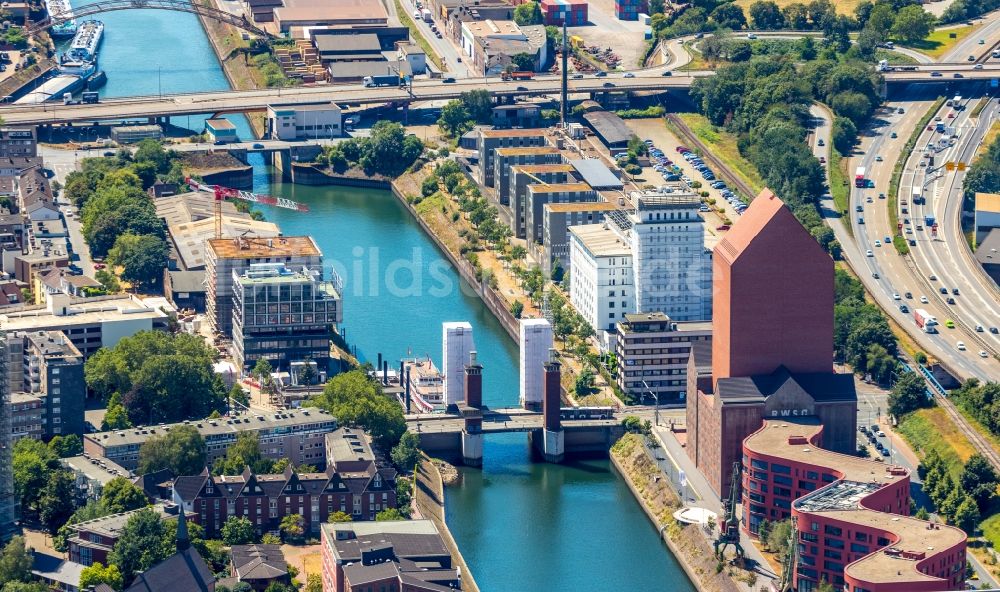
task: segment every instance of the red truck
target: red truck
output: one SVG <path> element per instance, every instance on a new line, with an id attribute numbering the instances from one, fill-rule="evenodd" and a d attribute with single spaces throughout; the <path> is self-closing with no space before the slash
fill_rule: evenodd
<path id="1" fill-rule="evenodd" d="M 504 81 L 517 80 L 529 80 L 533 78 L 535 73 L 532 71 L 515 71 L 511 72 L 503 72 L 501 75 L 501 79 Z"/>
<path id="2" fill-rule="evenodd" d="M 935 317 L 927 312 L 926 310 L 918 308 L 913 310 L 913 315 L 917 325 L 926 333 L 936 333 L 936 327 L 938 323 Z"/>

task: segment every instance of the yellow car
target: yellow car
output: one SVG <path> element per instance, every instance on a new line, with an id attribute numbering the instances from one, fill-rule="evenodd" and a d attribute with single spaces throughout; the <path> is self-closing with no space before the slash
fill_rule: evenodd
<path id="1" fill-rule="evenodd" d="M 951 329 L 955 328 L 955 324 L 951 319 L 947 319 L 945 322 L 945 326 L 950 329 Z"/>

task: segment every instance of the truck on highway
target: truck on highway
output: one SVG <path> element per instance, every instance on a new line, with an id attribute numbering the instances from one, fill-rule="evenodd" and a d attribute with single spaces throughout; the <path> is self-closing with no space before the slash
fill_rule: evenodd
<path id="1" fill-rule="evenodd" d="M 365 76 L 363 79 L 363 86 L 367 88 L 389 86 L 400 86 L 400 76 L 397 74 L 391 74 L 389 75 L 383 75 Z"/>
<path id="2" fill-rule="evenodd" d="M 938 322 L 934 316 L 930 314 L 924 309 L 913 309 L 913 316 L 918 326 L 926 333 L 937 333 L 936 327 Z"/>
<path id="3" fill-rule="evenodd" d="M 86 104 L 95 104 L 99 102 L 99 96 L 98 92 L 91 91 L 87 91 L 82 93 L 82 102 Z"/>
<path id="4" fill-rule="evenodd" d="M 865 180 L 866 168 L 864 167 L 857 167 L 855 175 L 855 187 L 862 188 L 866 186 L 866 178 Z"/>
<path id="5" fill-rule="evenodd" d="M 422 18 L 425 22 L 430 23 L 432 20 L 432 14 L 430 10 L 426 8 L 425 8 L 421 10 L 421 14 Z"/>
<path id="6" fill-rule="evenodd" d="M 501 73 L 501 78 L 503 81 L 518 80 L 529 80 L 533 78 L 535 73 L 532 71 L 520 71 L 506 72 L 507 71 Z"/>
<path id="7" fill-rule="evenodd" d="M 991 53 L 991 57 L 994 58 L 1000 58 L 1000 50 L 993 50 Z"/>
<path id="8" fill-rule="evenodd" d="M 939 133 L 941 133 L 945 131 L 945 127 L 947 127 L 943 124 L 945 123 L 939 122 L 935 125 L 935 131 Z"/>
<path id="9" fill-rule="evenodd" d="M 936 220 L 934 216 L 932 215 L 925 215 L 924 218 L 925 226 L 930 227 L 934 226 Z"/>

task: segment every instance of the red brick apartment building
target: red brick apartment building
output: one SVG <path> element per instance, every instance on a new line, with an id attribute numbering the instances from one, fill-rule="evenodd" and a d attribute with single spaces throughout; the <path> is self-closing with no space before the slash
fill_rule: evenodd
<path id="1" fill-rule="evenodd" d="M 820 449 L 825 429 L 813 416 L 764 419 L 763 426 L 743 441 L 742 528 L 753 535 L 763 520 L 775 521 L 793 517 L 800 550 L 793 581 L 797 592 L 813 592 L 823 580 L 846 592 L 924 592 L 962 589 L 966 563 L 966 533 L 954 527 L 933 524 L 909 517 L 909 472 L 906 468 Z"/>
<path id="2" fill-rule="evenodd" d="M 689 360 L 687 395 L 688 453 L 719 495 L 728 494 L 734 464 L 740 462 L 743 439 L 760 428 L 765 418 L 812 416 L 825 426 L 824 444 L 833 451 L 853 453 L 856 447 L 856 394 L 852 376 L 833 373 L 833 261 L 778 197 L 766 189 L 754 200 L 743 216 L 715 247 L 713 257 L 713 300 L 711 376 L 698 375 L 697 367 L 706 365 L 706 360 Z"/>

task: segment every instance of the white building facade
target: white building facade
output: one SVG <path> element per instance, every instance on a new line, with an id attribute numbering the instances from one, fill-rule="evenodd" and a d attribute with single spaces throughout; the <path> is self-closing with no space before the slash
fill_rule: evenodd
<path id="1" fill-rule="evenodd" d="M 711 319 L 712 303 L 711 253 L 704 245 L 705 236 L 704 221 L 698 211 L 701 199 L 693 193 L 669 193 L 651 192 L 635 192 L 630 196 L 637 209 L 626 216 L 613 217 L 611 226 L 630 247 L 633 260 L 634 310 L 639 313 L 662 312 L 678 322 Z"/>
<path id="2" fill-rule="evenodd" d="M 543 395 L 543 365 L 549 358 L 549 349 L 553 347 L 553 334 L 551 325 L 547 319 L 521 319 L 519 330 L 519 342 L 520 346 L 519 359 L 520 370 L 519 379 L 520 405 L 525 408 L 541 410 Z"/>
<path id="3" fill-rule="evenodd" d="M 464 367 L 470 360 L 470 355 L 475 349 L 472 325 L 467 322 L 444 322 L 443 327 L 443 360 L 442 369 L 445 405 L 452 405 L 464 400 Z"/>
<path id="4" fill-rule="evenodd" d="M 602 223 L 570 227 L 570 299 L 574 307 L 597 332 L 613 331 L 616 323 L 634 311 L 636 299 L 632 266 L 633 260 L 631 248 L 617 233 Z"/>

